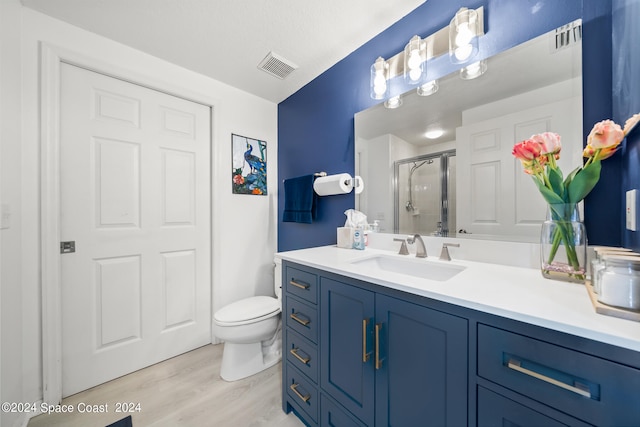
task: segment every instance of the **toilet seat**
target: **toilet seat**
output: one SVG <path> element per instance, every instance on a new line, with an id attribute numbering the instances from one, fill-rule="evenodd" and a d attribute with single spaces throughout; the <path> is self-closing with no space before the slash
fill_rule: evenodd
<path id="1" fill-rule="evenodd" d="M 235 326 L 254 323 L 263 319 L 271 317 L 275 314 L 279 313 L 281 309 L 279 300 L 275 298 L 267 296 L 256 296 L 234 302 L 218 310 L 214 315 L 214 319 L 216 323 L 222 326 Z"/>

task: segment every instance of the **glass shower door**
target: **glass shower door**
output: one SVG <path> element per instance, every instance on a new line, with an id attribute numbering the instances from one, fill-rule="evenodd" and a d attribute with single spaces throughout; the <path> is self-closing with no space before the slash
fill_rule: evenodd
<path id="1" fill-rule="evenodd" d="M 456 164 L 450 161 L 455 158 L 455 152 L 446 152 L 400 160 L 395 163 L 394 190 L 396 200 L 395 205 L 394 225 L 395 233 L 405 234 L 438 235 L 447 236 L 450 229 L 450 223 L 455 228 L 455 191 L 452 198 L 449 190 L 452 186 L 451 179 L 455 179 L 455 170 L 451 174 L 451 166 Z"/>

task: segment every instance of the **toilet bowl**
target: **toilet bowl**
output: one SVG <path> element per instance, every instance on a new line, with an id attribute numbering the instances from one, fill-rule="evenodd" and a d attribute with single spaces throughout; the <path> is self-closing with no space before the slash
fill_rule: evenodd
<path id="1" fill-rule="evenodd" d="M 255 296 L 240 300 L 225 306 L 214 313 L 213 325 L 215 336 L 224 341 L 224 346 L 220 374 L 221 378 L 226 381 L 234 381 L 251 376 L 278 363 L 281 359 L 281 264 L 281 260 L 276 259 L 276 264 L 274 278 L 274 288 L 276 297 L 262 296 Z"/>

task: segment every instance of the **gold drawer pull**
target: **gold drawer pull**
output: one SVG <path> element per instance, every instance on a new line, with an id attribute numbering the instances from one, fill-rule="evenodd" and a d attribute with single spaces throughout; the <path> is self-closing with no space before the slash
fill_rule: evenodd
<path id="1" fill-rule="evenodd" d="M 291 318 L 299 323 L 304 326 L 307 326 L 310 322 L 311 321 L 307 319 L 303 319 L 299 317 L 298 317 L 296 313 L 292 313 L 290 316 Z"/>
<path id="2" fill-rule="evenodd" d="M 382 323 L 379 323 L 375 325 L 375 369 L 377 370 L 382 368 L 382 360 L 380 357 L 380 332 L 382 328 Z"/>
<path id="3" fill-rule="evenodd" d="M 311 397 L 310 393 L 304 396 L 296 389 L 299 387 L 299 384 L 292 384 L 291 383 L 290 388 L 302 401 L 306 403 Z"/>
<path id="4" fill-rule="evenodd" d="M 310 361 L 310 357 L 306 357 L 304 358 L 297 353 L 299 349 L 300 348 L 294 348 L 290 350 L 290 353 L 295 357 L 301 362 L 304 364 L 306 364 Z"/>
<path id="5" fill-rule="evenodd" d="M 367 352 L 367 328 L 369 321 L 369 319 L 363 319 L 362 324 L 362 359 L 363 363 L 366 363 L 369 359 L 371 355 L 371 352 Z"/>
<path id="6" fill-rule="evenodd" d="M 301 283 L 295 280 L 296 279 L 291 279 L 289 283 L 294 286 L 305 290 L 309 289 L 310 285 L 306 283 Z"/>
<path id="7" fill-rule="evenodd" d="M 591 394 L 589 390 L 584 390 L 580 388 L 562 382 L 550 377 L 528 369 L 521 366 L 521 362 L 514 360 L 510 359 L 507 364 L 507 367 L 514 370 L 538 379 L 572 392 L 591 399 Z"/>

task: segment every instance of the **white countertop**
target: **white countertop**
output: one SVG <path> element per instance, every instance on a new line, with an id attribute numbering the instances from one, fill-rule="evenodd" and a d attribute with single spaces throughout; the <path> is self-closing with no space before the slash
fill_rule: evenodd
<path id="1" fill-rule="evenodd" d="M 387 250 L 367 248 L 363 251 L 339 248 L 335 246 L 318 247 L 277 253 L 276 257 L 289 261 L 410 293 L 555 330 L 633 350 L 640 351 L 640 323 L 596 313 L 584 285 L 544 279 L 538 269 L 509 266 L 461 260 L 441 261 L 436 257 L 428 257 L 427 261 L 467 267 L 448 281 L 434 281 L 403 274 L 367 269 L 351 263 L 358 260 L 380 255 L 416 259 L 413 255 L 402 256 Z"/>

